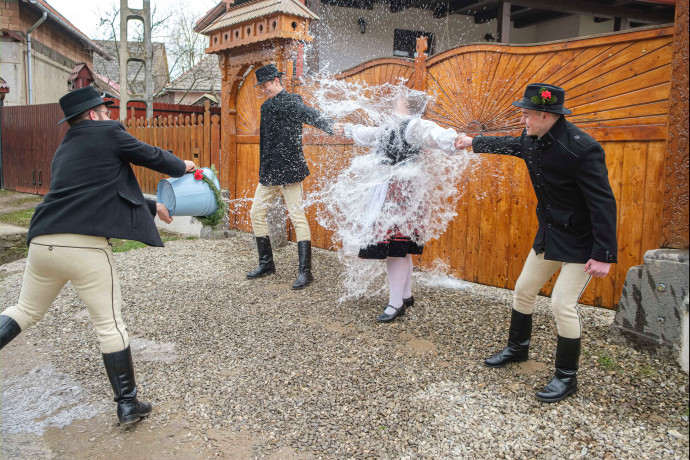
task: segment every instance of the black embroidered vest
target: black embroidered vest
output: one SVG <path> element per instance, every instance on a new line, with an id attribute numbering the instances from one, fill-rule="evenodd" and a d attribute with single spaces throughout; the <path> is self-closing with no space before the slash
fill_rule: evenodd
<path id="1" fill-rule="evenodd" d="M 421 148 L 410 144 L 405 139 L 404 133 L 411 119 L 408 119 L 401 123 L 397 124 L 388 132 L 383 135 L 377 149 L 377 153 L 384 163 L 392 165 L 402 162 L 415 157 L 421 153 Z"/>

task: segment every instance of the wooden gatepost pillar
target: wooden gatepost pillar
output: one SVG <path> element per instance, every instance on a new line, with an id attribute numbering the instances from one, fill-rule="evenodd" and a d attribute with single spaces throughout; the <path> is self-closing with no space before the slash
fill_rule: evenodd
<path id="1" fill-rule="evenodd" d="M 671 81 L 671 88 L 669 101 L 668 134 L 666 150 L 666 160 L 663 221 L 660 247 L 667 248 L 688 249 L 689 241 L 688 218 L 688 195 L 689 141 L 688 137 L 689 121 L 689 91 L 688 84 L 689 44 L 688 29 L 689 15 L 688 0 L 679 0 L 676 4 L 676 12 Z"/>
<path id="2" fill-rule="evenodd" d="M 675 28 L 672 65 L 671 70 L 665 169 L 664 179 L 664 195 L 661 231 L 659 245 L 661 249 L 649 250 L 644 255 L 644 264 L 632 267 L 628 272 L 612 329 L 614 337 L 622 337 L 637 345 L 671 352 L 685 372 L 689 371 L 689 337 L 690 321 L 688 299 L 689 281 L 688 182 L 689 154 L 688 63 L 688 21 L 689 17 L 688 0 L 678 0 L 676 4 Z"/>
<path id="3" fill-rule="evenodd" d="M 258 180 L 258 170 L 252 171 L 258 164 L 253 155 L 258 155 L 258 128 L 259 108 L 263 100 L 253 87 L 256 82 L 254 75 L 255 70 L 265 64 L 273 63 L 284 73 L 283 84 L 289 92 L 292 88 L 295 71 L 300 77 L 303 66 L 303 43 L 313 40 L 309 33 L 309 22 L 319 18 L 298 0 L 284 0 L 280 2 L 261 0 L 234 6 L 227 0 L 222 1 L 197 23 L 195 31 L 209 37 L 209 46 L 205 53 L 218 55 L 222 75 L 221 110 L 221 146 L 220 177 L 221 187 L 230 199 L 229 216 L 229 228 L 251 231 L 248 218 L 247 176 Z"/>

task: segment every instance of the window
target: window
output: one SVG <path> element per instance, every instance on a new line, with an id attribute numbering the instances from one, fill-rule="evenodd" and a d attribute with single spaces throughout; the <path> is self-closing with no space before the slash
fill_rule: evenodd
<path id="1" fill-rule="evenodd" d="M 414 58 L 416 54 L 416 39 L 425 35 L 428 39 L 428 45 L 427 54 L 432 55 L 434 51 L 434 46 L 433 33 L 428 32 L 404 30 L 402 29 L 394 29 L 394 46 L 393 55 L 396 56 Z"/>

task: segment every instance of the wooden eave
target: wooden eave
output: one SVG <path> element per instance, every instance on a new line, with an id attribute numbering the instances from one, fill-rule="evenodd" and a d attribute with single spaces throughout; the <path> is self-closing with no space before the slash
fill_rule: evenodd
<path id="1" fill-rule="evenodd" d="M 270 15 L 235 24 L 209 32 L 209 46 L 205 51 L 209 53 L 220 53 L 229 50 L 279 39 L 303 41 L 311 42 L 314 38 L 309 35 L 309 18 L 280 13 Z"/>

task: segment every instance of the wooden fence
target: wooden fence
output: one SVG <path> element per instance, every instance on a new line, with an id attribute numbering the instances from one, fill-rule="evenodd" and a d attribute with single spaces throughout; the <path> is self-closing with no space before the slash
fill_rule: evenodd
<path id="1" fill-rule="evenodd" d="M 153 102 L 153 117 L 183 116 L 196 114 L 201 116 L 206 110 L 210 110 L 211 114 L 220 114 L 220 107 L 215 107 L 207 108 L 206 105 L 202 106 L 198 105 L 184 105 L 165 103 Z M 146 118 L 146 103 L 135 101 L 128 102 L 128 118 Z M 120 100 L 116 98 L 106 98 L 106 100 L 111 100 L 115 103 L 108 108 L 111 110 L 111 119 L 118 120 L 120 113 Z"/>
<path id="2" fill-rule="evenodd" d="M 194 161 L 200 167 L 209 167 L 213 165 L 220 169 L 220 115 L 212 115 L 207 101 L 203 114 L 197 114 L 160 117 L 155 117 L 150 119 L 136 118 L 132 109 L 132 116 L 127 119 L 126 126 L 128 132 L 140 140 L 147 143 L 170 151 L 181 159 Z M 143 192 L 155 194 L 158 182 L 167 176 L 143 167 L 135 166 L 133 168 Z"/>
<path id="3" fill-rule="evenodd" d="M 56 125 L 64 116 L 58 103 L 0 108 L 0 127 L 2 135 L 3 188 L 34 194 L 46 194 L 49 190 L 52 157 L 69 127 L 67 123 Z M 131 114 L 126 123 L 127 131 L 143 141 L 171 151 L 180 158 L 192 160 L 202 167 L 214 165 L 220 169 L 220 118 L 208 104 L 202 107 L 165 104 L 155 104 L 159 115 L 147 121 L 144 117 L 136 118 L 135 108 L 131 108 Z M 133 167 L 145 193 L 155 194 L 157 185 L 163 175 L 141 167 Z"/>
<path id="4" fill-rule="evenodd" d="M 49 191 L 52 156 L 62 140 L 69 126 L 65 123 L 57 126 L 57 122 L 65 116 L 58 103 L 27 106 L 0 107 L 0 128 L 2 132 L 2 162 L 3 188 L 33 194 L 45 194 Z"/>
<path id="5" fill-rule="evenodd" d="M 662 224 L 665 154 L 674 27 L 665 27 L 531 46 L 516 46 L 489 44 L 467 46 L 448 51 L 424 62 L 399 59 L 384 59 L 369 62 L 336 77 L 376 85 L 401 81 L 434 95 L 436 101 L 428 107 L 426 117 L 462 132 L 491 135 L 520 134 L 519 110 L 510 103 L 520 99 L 529 82 L 545 82 L 562 86 L 567 92 L 566 106 L 574 111 L 570 119 L 602 144 L 606 152 L 610 180 L 618 205 L 619 261 L 608 278 L 592 281 L 581 302 L 612 308 L 617 305 L 628 268 L 642 263 L 645 251 L 659 247 Z M 526 168 L 519 159 L 494 155 L 483 155 L 458 186 L 463 194 L 456 207 L 457 216 L 443 235 L 429 244 L 419 262 L 426 267 L 439 259 L 446 263 L 452 275 L 464 280 L 513 289 L 538 227 L 535 212 L 536 201 Z M 237 117 L 236 132 L 232 139 L 236 146 L 236 165 L 223 165 L 236 172 L 229 182 L 230 194 L 238 200 L 231 217 L 235 229 L 251 232 L 248 207 L 243 200 L 252 198 L 258 177 L 258 137 L 260 96 L 252 85 L 242 85 L 236 96 Z M 314 177 L 333 174 L 359 152 L 350 142 L 334 137 L 323 137 L 308 128 L 305 132 L 305 153 L 312 175 L 305 182 L 306 191 L 315 185 Z M 309 214 L 314 246 L 330 249 L 336 243 L 330 231 L 319 226 L 313 208 Z M 309 101 L 312 86 L 306 84 L 292 89 Z M 552 280 L 541 293 L 549 295 L 553 284 Z M 245 78 L 254 78 L 251 71 Z"/>

